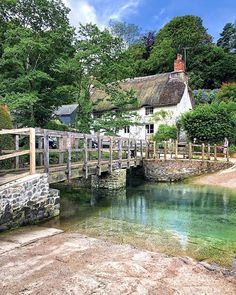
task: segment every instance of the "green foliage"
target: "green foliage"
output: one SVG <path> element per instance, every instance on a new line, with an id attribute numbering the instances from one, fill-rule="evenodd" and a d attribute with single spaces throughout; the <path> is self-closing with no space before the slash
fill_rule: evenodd
<path id="1" fill-rule="evenodd" d="M 153 138 L 155 141 L 159 142 L 166 141 L 170 139 L 177 139 L 177 127 L 173 125 L 172 126 L 165 124 L 161 124 L 158 129 L 158 130 L 155 134 Z"/>
<path id="2" fill-rule="evenodd" d="M 7 1 L 0 4 L 0 19 L 7 25 L 8 29 L 4 35 L 2 55 L 0 59 L 0 97 L 1 101 L 9 105 L 10 109 L 15 111 L 15 117 L 16 122 L 26 126 L 42 126 L 50 120 L 54 109 L 62 104 L 66 102 L 64 98 L 58 95 L 57 89 L 63 82 L 56 80 L 57 77 L 53 70 L 53 66 L 59 58 L 69 57 L 73 52 L 73 30 L 69 25 L 69 21 L 67 17 L 68 10 L 60 0 L 51 1 L 49 0 L 22 0 L 20 1 Z"/>
<path id="3" fill-rule="evenodd" d="M 104 83 L 114 82 L 129 77 L 133 76 L 132 60 L 131 57 L 127 51 L 125 44 L 121 38 L 114 36 L 110 33 L 108 29 L 100 30 L 96 25 L 88 24 L 86 25 L 80 25 L 78 33 L 77 49 L 76 58 L 81 64 L 81 69 L 86 75 L 90 76 L 94 76 L 99 82 Z"/>
<path id="4" fill-rule="evenodd" d="M 121 22 L 116 20 L 111 20 L 109 23 L 109 27 L 113 35 L 121 38 L 129 45 L 136 43 L 140 38 L 141 32 L 140 34 L 140 29 L 137 25 L 131 24 L 125 22 Z"/>
<path id="5" fill-rule="evenodd" d="M 13 127 L 13 126 L 10 115 L 6 107 L 2 105 L 0 105 L 0 130 L 3 129 L 12 129 Z M 1 151 L 2 150 L 9 150 L 13 149 L 13 139 L 11 135 L 3 135 L 5 136 L 0 136 L 0 155 L 2 154 Z M 0 168 L 3 169 L 10 168 L 11 166 L 11 160 L 6 160 L 4 161 L 0 161 Z"/>
<path id="6" fill-rule="evenodd" d="M 231 157 L 233 154 L 236 154 L 236 145 L 230 145 L 229 148 L 229 153 Z"/>
<path id="7" fill-rule="evenodd" d="M 190 84 L 193 89 L 205 88 L 206 89 L 214 89 L 219 88 L 224 81 L 233 81 L 236 77 L 236 55 L 226 53 L 223 49 L 211 44 L 200 47 L 196 55 L 189 57 L 189 66 L 188 68 L 189 72 Z"/>
<path id="8" fill-rule="evenodd" d="M 63 124 L 58 120 L 52 120 L 48 122 L 44 127 L 47 129 L 54 130 L 65 131 L 69 131 L 70 129 L 67 125 Z"/>
<path id="9" fill-rule="evenodd" d="M 217 97 L 219 101 L 223 101 L 222 100 L 227 102 L 228 101 L 232 101 L 236 102 L 236 83 L 229 83 L 227 84 L 223 84 L 219 92 L 218 93 Z"/>
<path id="10" fill-rule="evenodd" d="M 136 112 L 130 111 L 134 108 L 138 106 L 138 100 L 133 90 L 122 90 L 118 83 L 108 84 L 104 85 L 100 84 L 100 88 L 107 94 L 107 99 L 111 102 L 113 107 L 111 111 L 106 111 L 101 118 L 97 118 L 92 125 L 95 131 L 99 131 L 104 132 L 109 135 L 116 135 L 119 130 L 127 126 L 139 125 L 137 116 Z M 98 83 L 96 87 L 99 87 Z"/>
<path id="11" fill-rule="evenodd" d="M 153 120 L 156 122 L 160 121 L 161 120 L 163 121 L 164 119 L 164 121 L 169 119 L 170 118 L 171 118 L 173 112 L 172 111 L 168 111 L 164 110 L 161 109 L 160 111 L 156 112 L 152 115 Z"/>
<path id="12" fill-rule="evenodd" d="M 231 23 L 227 23 L 224 27 L 222 33 L 219 35 L 221 36 L 217 42 L 217 46 L 221 47 L 227 52 L 236 52 L 236 24 Z"/>
<path id="13" fill-rule="evenodd" d="M 148 64 L 150 71 L 155 72 L 168 72 L 173 70 L 173 62 L 175 58 L 177 53 L 183 53 L 183 49 L 188 46 L 189 50 L 189 56 L 194 56 L 199 48 L 200 47 L 211 42 L 211 36 L 209 36 L 205 28 L 203 27 L 201 18 L 195 16 L 187 15 L 186 16 L 176 17 L 169 22 L 157 33 L 155 43 L 152 50 Z"/>
<path id="14" fill-rule="evenodd" d="M 236 118 L 235 114 L 236 110 L 236 103 L 232 102 L 227 104 L 223 102 L 222 103 L 202 104 L 198 106 L 193 110 L 189 112 L 182 115 L 180 122 L 180 124 L 188 134 L 189 138 L 193 141 L 194 137 L 198 142 L 215 143 L 222 143 L 225 137 L 229 138 L 230 142 L 235 142 L 236 126 Z"/>

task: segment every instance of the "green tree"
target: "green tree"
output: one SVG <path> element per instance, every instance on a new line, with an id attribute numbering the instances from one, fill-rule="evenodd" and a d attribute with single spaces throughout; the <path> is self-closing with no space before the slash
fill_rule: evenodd
<path id="1" fill-rule="evenodd" d="M 124 40 L 126 44 L 130 46 L 132 44 L 136 43 L 140 38 L 141 34 L 140 29 L 137 25 L 119 21 L 115 20 L 111 20 L 109 23 L 109 27 L 111 31 L 112 35 L 116 36 Z"/>
<path id="2" fill-rule="evenodd" d="M 177 139 L 177 127 L 173 125 L 171 126 L 166 124 L 162 124 L 158 127 L 158 130 L 155 134 L 153 138 L 155 141 L 159 142 L 166 141 L 170 139 Z"/>
<path id="3" fill-rule="evenodd" d="M 198 52 L 195 56 L 191 58 L 191 62 L 189 64 L 189 72 L 190 84 L 193 89 L 197 89 L 201 88 L 208 89 L 212 89 L 219 88 L 223 82 L 235 81 L 236 77 L 236 55 L 228 54 L 222 49 L 213 44 L 209 44 L 200 48 Z"/>
<path id="4" fill-rule="evenodd" d="M 236 118 L 235 114 L 236 110 L 236 105 L 234 102 L 228 103 L 221 102 L 223 103 L 203 104 L 199 105 L 193 110 L 182 115 L 180 120 L 180 124 L 188 134 L 189 137 L 192 142 L 195 137 L 198 142 L 213 143 L 222 143 L 225 137 L 229 138 L 231 142 L 235 142 L 236 124 Z"/>
<path id="5" fill-rule="evenodd" d="M 222 33 L 219 35 L 221 36 L 217 42 L 217 46 L 221 47 L 227 52 L 236 52 L 236 24 L 231 23 L 227 23 L 224 27 Z"/>
<path id="6" fill-rule="evenodd" d="M 0 105 L 0 130 L 3 129 L 12 129 L 13 127 L 13 126 L 9 111 L 5 105 Z M 0 136 L 0 155 L 2 154 L 2 150 L 11 150 L 13 147 L 13 140 L 11 135 L 3 135 L 5 136 Z M 12 163 L 12 161 L 10 160 L 6 160 L 4 161 L 0 161 L 0 168 L 10 168 Z"/>
<path id="7" fill-rule="evenodd" d="M 199 48 L 208 44 L 212 42 L 212 38 L 207 32 L 203 25 L 200 17 L 189 15 L 184 16 L 179 16 L 174 18 L 169 22 L 157 33 L 155 41 L 149 60 L 149 68 L 151 72 L 156 73 L 166 71 L 173 71 L 173 62 L 175 58 L 177 53 L 183 53 L 184 48 L 187 47 L 189 48 L 188 53 L 188 57 L 191 59 L 197 53 Z"/>
<path id="8" fill-rule="evenodd" d="M 97 80 L 102 83 L 107 83 L 116 81 L 121 80 L 128 77 L 132 77 L 134 72 L 132 65 L 132 60 L 131 56 L 127 52 L 125 44 L 121 38 L 114 36 L 110 33 L 108 29 L 100 30 L 96 25 L 89 24 L 85 25 L 80 25 L 78 32 L 78 39 L 76 49 L 77 49 L 76 58 L 78 60 L 80 60 L 81 66 L 81 70 L 87 75 L 96 77 Z"/>
<path id="9" fill-rule="evenodd" d="M 112 108 L 108 111 L 104 112 L 102 116 L 96 119 L 92 125 L 93 129 L 97 132 L 97 131 L 104 132 L 109 135 L 117 135 L 118 131 L 122 129 L 127 126 L 139 125 L 138 121 L 138 117 L 135 111 L 131 111 L 137 107 L 138 107 L 138 100 L 133 90 L 126 90 L 122 89 L 118 83 L 113 83 L 104 85 L 102 84 L 96 86 L 101 89 L 106 95 L 106 103 L 111 104 Z M 97 101 L 97 104 L 102 103 L 99 101 Z"/>
<path id="10" fill-rule="evenodd" d="M 54 65 L 58 59 L 72 56 L 74 49 L 72 44 L 74 31 L 69 25 L 69 21 L 66 15 L 69 11 L 60 0 L 51 1 L 49 0 L 24 0 L 20 1 L 7 1 L 0 5 L 0 19 L 8 23 L 8 29 L 4 36 L 3 52 L 0 61 L 0 97 L 1 101 L 7 103 L 12 111 L 14 110 L 16 122 L 21 125 L 30 126 L 43 126 L 50 120 L 54 109 L 59 106 L 64 102 L 64 98 L 58 95 L 57 88 L 61 86 L 53 69 Z"/>

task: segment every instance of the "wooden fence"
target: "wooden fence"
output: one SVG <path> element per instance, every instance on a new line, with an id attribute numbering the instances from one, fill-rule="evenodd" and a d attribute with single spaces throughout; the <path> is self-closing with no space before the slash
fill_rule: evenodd
<path id="1" fill-rule="evenodd" d="M 9 135 L 14 138 L 15 146 L 15 150 L 4 150 L 0 151 L 0 162 L 9 159 L 15 159 L 13 166 L 8 172 L 24 170 L 29 169 L 29 174 L 34 174 L 36 170 L 43 168 L 45 173 L 49 173 L 50 167 L 56 168 L 56 166 L 66 166 L 68 177 L 70 180 L 72 167 L 73 163 L 83 163 L 83 168 L 86 178 L 88 175 L 89 166 L 97 166 L 99 176 L 102 172 L 101 168 L 104 162 L 109 164 L 109 170 L 111 173 L 115 166 L 122 168 L 122 164 L 126 162 L 126 167 L 129 168 L 132 161 L 132 166 L 136 166 L 139 161 L 149 154 L 147 153 L 148 145 L 145 140 L 137 140 L 129 138 L 125 138 L 108 136 L 103 136 L 99 134 L 89 135 L 91 134 L 82 134 L 74 132 L 68 132 L 42 129 L 38 128 L 22 128 L 24 129 L 4 130 L 0 130 L 0 136 Z M 7 169 L 0 168 L 0 172 L 7 173 Z M 22 162 L 19 158 L 23 158 Z"/>
<path id="2" fill-rule="evenodd" d="M 215 143 L 214 145 L 206 144 L 181 143 L 177 141 L 173 142 L 165 142 L 159 143 L 153 142 L 149 142 L 148 157 L 152 158 L 165 159 L 163 160 L 172 159 L 178 159 L 201 160 L 213 160 L 217 161 L 221 158 L 225 158 L 229 162 L 229 152 L 227 148 L 224 152 L 223 146 L 217 146 Z"/>
<path id="3" fill-rule="evenodd" d="M 229 157 L 228 150 L 224 156 L 222 149 L 216 145 L 194 144 L 191 143 L 185 144 L 177 142 L 166 142 L 158 143 L 150 141 L 127 138 L 107 136 L 103 136 L 99 134 L 94 135 L 42 129 L 38 128 L 21 128 L 23 129 L 4 130 L 0 130 L 0 137 L 5 136 L 10 136 L 15 148 L 11 150 L 0 150 L 0 173 L 24 172 L 28 170 L 28 173 L 32 175 L 38 170 L 41 172 L 50 173 L 50 168 L 57 169 L 66 170 L 68 181 L 71 177 L 72 169 L 78 162 L 87 179 L 90 167 L 95 167 L 99 176 L 102 172 L 102 167 L 105 163 L 111 173 L 113 169 L 122 168 L 129 168 L 138 164 L 144 159 L 162 159 L 166 160 L 173 159 L 183 159 L 216 160 L 225 156 L 229 162 Z M 10 167 L 4 168 L 3 161 L 10 161 Z"/>

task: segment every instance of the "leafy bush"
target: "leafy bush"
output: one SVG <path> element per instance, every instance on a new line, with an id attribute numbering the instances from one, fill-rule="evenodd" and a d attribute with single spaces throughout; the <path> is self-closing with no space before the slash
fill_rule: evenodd
<path id="1" fill-rule="evenodd" d="M 236 103 L 236 83 L 224 83 L 220 89 L 219 93 L 217 95 L 218 100 L 229 101 L 235 101 Z"/>
<path id="2" fill-rule="evenodd" d="M 13 126 L 10 115 L 6 106 L 2 105 L 0 105 L 0 130 L 3 129 L 12 129 L 13 127 Z M 13 139 L 11 135 L 3 135 L 1 136 L 0 137 L 0 154 L 2 154 L 1 150 L 8 150 L 13 149 Z M 11 166 L 12 160 L 6 160 L 4 161 L 0 161 L 0 169 L 4 169 L 11 168 Z"/>
<path id="3" fill-rule="evenodd" d="M 198 106 L 193 110 L 182 115 L 179 123 L 187 133 L 190 139 L 193 140 L 195 137 L 198 142 L 215 143 L 222 143 L 225 137 L 229 138 L 231 143 L 235 142 L 236 126 L 236 118 L 235 114 L 236 108 L 236 103 L 232 102 L 228 103 L 221 102 L 220 104 L 216 103 L 210 104 L 203 104 Z"/>
<path id="4" fill-rule="evenodd" d="M 53 130 L 64 131 L 69 131 L 70 129 L 67 125 L 63 124 L 58 120 L 52 120 L 48 122 L 44 127 L 47 129 Z"/>
<path id="5" fill-rule="evenodd" d="M 158 130 L 154 136 L 153 139 L 158 142 L 167 140 L 172 139 L 177 139 L 177 127 L 173 125 L 172 126 L 165 124 L 161 124 L 158 129 Z"/>
<path id="6" fill-rule="evenodd" d="M 236 145 L 230 145 L 229 150 L 229 154 L 232 155 L 236 153 Z"/>

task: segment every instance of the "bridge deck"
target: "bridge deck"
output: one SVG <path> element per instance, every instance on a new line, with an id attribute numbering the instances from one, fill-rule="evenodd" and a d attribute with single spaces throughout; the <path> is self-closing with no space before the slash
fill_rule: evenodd
<path id="1" fill-rule="evenodd" d="M 4 130 L 0 130 L 0 136 L 5 136 L 10 137 L 15 144 L 15 148 L 11 150 L 0 150 L 0 186 L 23 177 L 30 174 L 41 173 L 48 173 L 50 183 L 66 180 L 70 181 L 71 179 L 81 177 L 87 177 L 93 174 L 101 175 L 102 172 L 111 172 L 116 169 L 122 168 L 125 169 L 139 165 L 144 158 L 147 159 L 162 158 L 167 161 L 170 158 L 186 158 L 190 160 L 196 159 L 207 160 L 218 160 L 218 155 L 222 156 L 222 150 L 219 150 L 216 145 L 212 146 L 203 144 L 199 145 L 189 143 L 187 144 L 181 144 L 177 142 L 167 142 L 157 143 L 150 141 L 140 139 L 102 136 L 99 134 L 82 134 L 75 132 L 69 132 L 50 130 L 35 128 L 22 128 L 24 129 Z M 3 162 L 15 168 L 10 170 L 1 170 L 1 163 Z M 227 159 L 229 159 L 227 150 Z"/>

